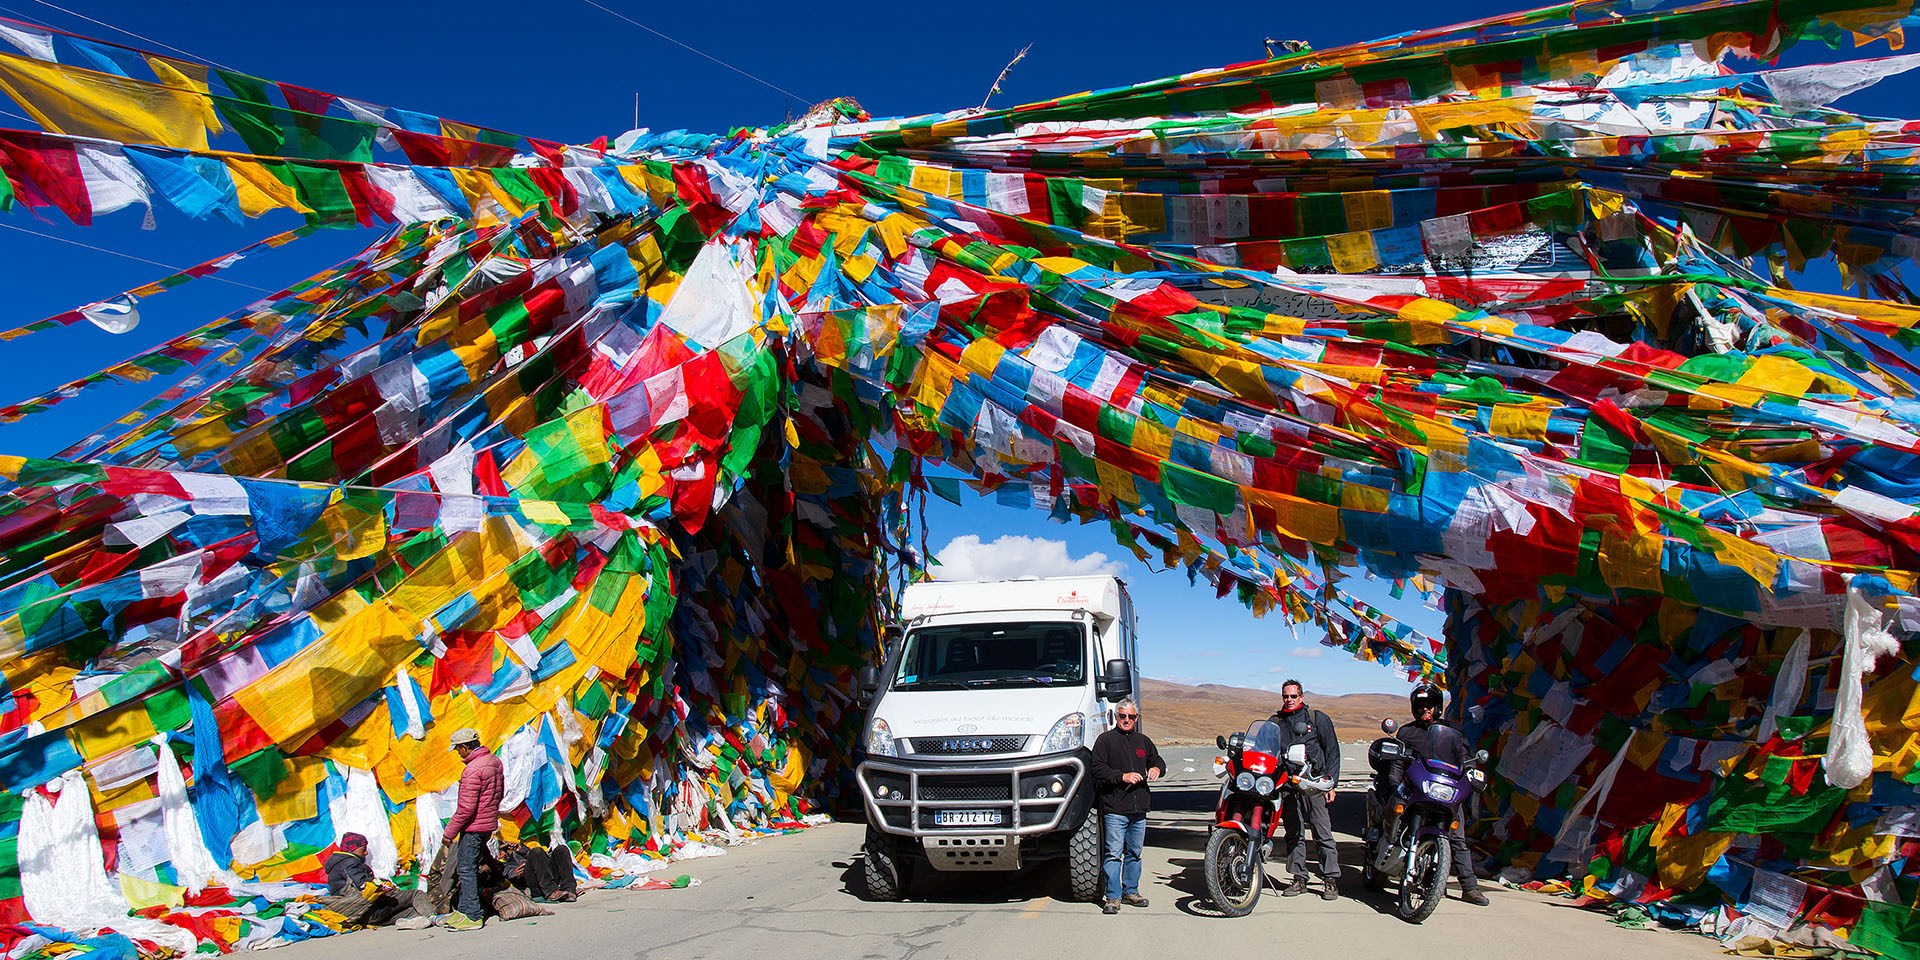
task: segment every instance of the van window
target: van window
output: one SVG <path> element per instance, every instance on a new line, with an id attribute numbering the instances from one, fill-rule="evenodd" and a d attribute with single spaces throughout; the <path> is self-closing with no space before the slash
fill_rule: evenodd
<path id="1" fill-rule="evenodd" d="M 994 623 L 930 626 L 912 632 L 907 639 L 893 689 L 953 689 L 977 687 L 1029 687 L 1084 684 L 1087 676 L 1086 627 L 1079 623 L 1053 622 L 1049 623 Z"/>

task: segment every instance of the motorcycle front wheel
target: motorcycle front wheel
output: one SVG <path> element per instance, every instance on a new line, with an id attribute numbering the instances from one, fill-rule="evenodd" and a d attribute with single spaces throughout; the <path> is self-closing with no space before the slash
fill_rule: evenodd
<path id="1" fill-rule="evenodd" d="M 1232 917 L 1241 917 L 1249 914 L 1257 901 L 1264 885 L 1264 871 L 1260 846 L 1250 843 L 1244 831 L 1228 829 L 1215 829 L 1209 838 L 1204 861 L 1205 880 L 1209 896 L 1223 913 Z"/>
<path id="2" fill-rule="evenodd" d="M 1451 867 L 1451 852 L 1449 842 L 1443 837 L 1428 836 L 1418 839 L 1409 857 L 1407 871 L 1401 882 L 1397 912 L 1401 919 L 1411 923 L 1421 923 L 1433 913 L 1444 896 Z"/>

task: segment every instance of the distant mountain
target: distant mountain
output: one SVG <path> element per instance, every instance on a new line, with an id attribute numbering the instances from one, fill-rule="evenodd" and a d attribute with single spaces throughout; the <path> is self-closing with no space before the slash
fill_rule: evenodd
<path id="1" fill-rule="evenodd" d="M 1211 684 L 1195 686 L 1142 678 L 1143 732 L 1158 741 L 1211 743 L 1216 735 L 1245 729 L 1253 721 L 1270 715 L 1280 704 L 1278 692 Z M 1407 701 L 1404 696 L 1391 694 L 1320 695 L 1307 690 L 1308 705 L 1325 712 L 1333 720 L 1341 741 L 1363 741 L 1379 736 L 1379 723 L 1384 717 L 1407 720 Z"/>

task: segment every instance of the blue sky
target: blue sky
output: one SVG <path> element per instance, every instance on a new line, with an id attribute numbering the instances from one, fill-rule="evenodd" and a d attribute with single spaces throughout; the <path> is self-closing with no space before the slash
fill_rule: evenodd
<path id="1" fill-rule="evenodd" d="M 1111 572 L 1125 580 L 1134 599 L 1140 634 L 1140 669 L 1144 676 L 1192 684 L 1213 683 L 1277 691 L 1284 679 L 1299 678 L 1313 693 L 1396 692 L 1406 689 L 1405 672 L 1355 660 L 1341 650 L 1320 646 L 1321 631 L 1309 624 L 1290 629 L 1280 614 L 1257 619 L 1234 599 L 1215 599 L 1213 588 L 1203 579 L 1190 586 L 1185 571 L 1162 569 L 1156 550 L 1145 564 L 1114 542 L 1105 524 L 1055 523 L 1038 511 L 1007 508 L 963 490 L 961 507 L 930 496 L 927 507 L 928 549 L 947 564 L 948 573 L 976 573 L 988 578 L 1026 574 L 1053 575 Z M 1410 589 L 1402 601 L 1390 597 L 1391 581 L 1371 581 L 1357 573 L 1341 584 L 1347 591 L 1431 635 L 1439 636 L 1441 614 L 1422 605 Z M 980 543 L 953 543 L 956 538 L 977 537 Z"/>
<path id="2" fill-rule="evenodd" d="M 999 105 L 1034 100 L 1259 58 L 1264 38 L 1302 38 L 1322 47 L 1516 10 L 1511 0 L 1460 0 L 1447 4 L 1373 0 L 1361 8 L 1340 5 L 1114 0 L 1098 5 L 1030 0 L 850 8 L 738 2 L 719 7 L 596 1 L 766 81 L 757 82 L 580 0 L 505 3 L 498 0 L 334 0 L 323 5 L 207 0 L 179 3 L 121 0 L 60 0 L 65 13 L 39 0 L 0 0 L 0 15 L 159 51 L 172 47 L 222 66 L 370 101 L 557 140 L 584 141 L 631 127 L 638 93 L 641 125 L 710 131 L 777 122 L 831 96 L 852 95 L 876 115 L 911 115 L 978 104 L 1005 61 L 1027 43 L 1033 50 L 1004 85 Z M 930 543 L 937 551 L 957 536 L 1025 536 L 1061 541 L 1070 558 L 1100 553 L 1123 562 L 1141 610 L 1146 674 L 1167 679 L 1268 687 L 1293 674 L 1323 693 L 1405 689 L 1400 674 L 1312 646 L 1318 638 L 1304 627 L 1297 640 L 1277 617 L 1260 621 L 1179 573 L 1153 572 L 1113 544 L 1102 526 L 1079 528 L 979 501 L 960 509 L 936 500 L 929 508 Z M 238 226 L 187 222 L 162 209 L 155 230 L 143 230 L 137 208 L 104 218 L 89 230 L 39 219 L 22 209 L 0 219 L 0 328 L 9 328 L 107 297 L 174 271 L 114 253 L 184 267 L 225 254 L 299 222 L 286 213 Z M 125 358 L 344 258 L 374 238 L 371 232 L 337 229 L 258 256 L 212 280 L 199 281 L 141 304 L 142 326 L 116 338 L 84 324 L 4 344 L 0 402 L 15 402 Z M 47 456 L 149 398 L 163 383 L 93 388 L 49 413 L 0 427 L 0 453 Z M 1423 629 L 1437 630 L 1438 615 L 1387 598 L 1385 585 L 1359 582 L 1356 593 Z M 1863 111 L 1894 113 L 1913 86 L 1900 77 L 1847 103 Z M 148 38 L 139 40 L 74 15 L 84 15 Z"/>

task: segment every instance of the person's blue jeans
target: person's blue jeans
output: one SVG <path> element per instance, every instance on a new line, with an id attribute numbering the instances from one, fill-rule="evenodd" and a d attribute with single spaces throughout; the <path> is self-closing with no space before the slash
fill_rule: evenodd
<path id="1" fill-rule="evenodd" d="M 479 880 L 479 864 L 489 834 L 478 832 L 466 832 L 459 835 L 457 854 L 457 911 L 477 921 L 484 918 Z"/>
<path id="2" fill-rule="evenodd" d="M 1128 894 L 1137 894 L 1141 870 L 1141 863 L 1146 823 L 1146 815 L 1103 814 L 1105 900 L 1117 900 Z"/>

